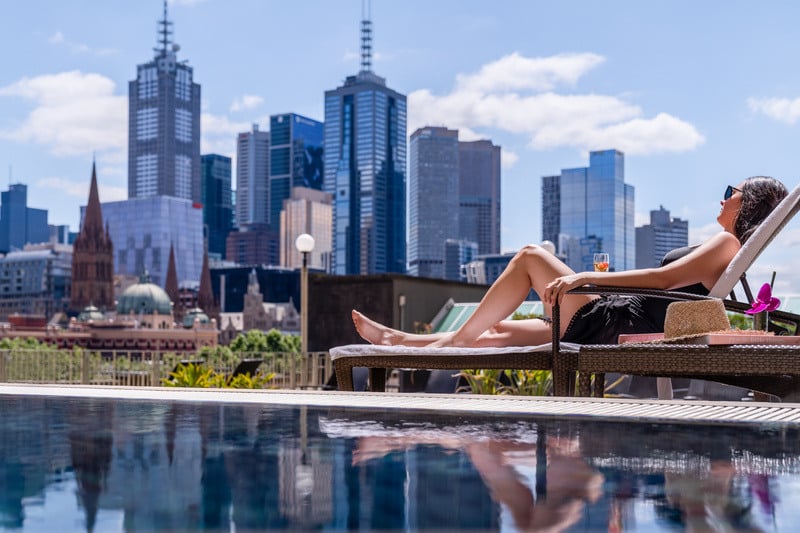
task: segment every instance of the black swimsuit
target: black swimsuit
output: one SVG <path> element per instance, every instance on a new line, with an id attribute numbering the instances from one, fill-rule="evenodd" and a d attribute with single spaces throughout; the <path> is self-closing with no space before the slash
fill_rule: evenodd
<path id="1" fill-rule="evenodd" d="M 626 333 L 655 333 L 663 331 L 666 309 L 671 300 L 659 298 L 636 296 L 604 295 L 583 306 L 575 313 L 561 341 L 583 344 L 616 344 L 619 335 Z M 663 266 L 688 254 L 697 247 L 696 246 L 676 249 L 666 254 L 661 264 Z M 674 289 L 678 291 L 701 295 L 708 295 L 708 289 L 699 282 L 693 285 Z"/>

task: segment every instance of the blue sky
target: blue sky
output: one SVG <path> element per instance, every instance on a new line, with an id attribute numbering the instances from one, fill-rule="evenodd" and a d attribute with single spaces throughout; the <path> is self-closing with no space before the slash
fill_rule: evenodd
<path id="1" fill-rule="evenodd" d="M 753 174 L 774 175 L 792 187 L 798 183 L 800 96 L 800 39 L 797 32 L 800 4 L 789 1 L 592 1 L 372 0 L 374 71 L 387 79 L 388 86 L 409 96 L 409 135 L 416 126 L 439 125 L 460 129 L 462 139 L 489 138 L 503 147 L 502 249 L 511 250 L 541 239 L 540 178 L 565 168 L 588 165 L 588 150 L 616 148 L 626 153 L 626 181 L 636 187 L 637 224 L 646 222 L 649 210 L 662 206 L 689 222 L 692 242 L 713 233 L 723 188 Z M 0 172 L 29 185 L 29 205 L 50 210 L 50 222 L 77 226 L 79 207 L 86 200 L 92 155 L 97 154 L 101 201 L 124 199 L 127 185 L 127 83 L 135 77 L 136 65 L 151 60 L 163 2 L 119 0 L 28 0 L 5 5 L 6 23 L 0 39 L 6 51 L 0 73 Z M 176 0 L 168 5 L 181 60 L 188 60 L 202 89 L 202 151 L 234 155 L 236 134 L 276 113 L 295 112 L 323 119 L 323 93 L 358 71 L 361 0 L 307 0 L 303 3 L 274 0 Z M 777 288 L 800 293 L 800 236 L 794 223 L 751 273 L 757 284 L 777 268 Z"/>

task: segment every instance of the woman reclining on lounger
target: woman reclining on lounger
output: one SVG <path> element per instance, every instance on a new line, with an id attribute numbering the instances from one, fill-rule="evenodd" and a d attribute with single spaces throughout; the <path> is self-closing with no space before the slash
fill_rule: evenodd
<path id="1" fill-rule="evenodd" d="M 616 343 L 620 333 L 650 333 L 663 331 L 667 300 L 637 296 L 565 294 L 569 289 L 589 284 L 622 287 L 665 289 L 707 295 L 735 255 L 756 228 L 787 194 L 786 186 L 774 178 L 758 176 L 748 178 L 735 187 L 728 186 L 721 202 L 721 210 L 717 219 L 723 230 L 698 246 L 681 248 L 668 253 L 660 267 L 617 272 L 574 272 L 551 253 L 536 245 L 528 245 L 518 252 L 501 275 L 489 289 L 475 311 L 463 325 L 454 332 L 421 335 L 403 332 L 380 324 L 353 310 L 352 315 L 355 326 L 362 338 L 374 344 L 442 347 L 449 346 L 472 347 L 493 347 L 535 345 L 549 342 L 552 336 L 550 319 L 505 320 L 525 299 L 531 288 L 540 296 L 548 316 L 555 300 L 561 305 L 561 339 L 566 342 L 585 343 Z"/>

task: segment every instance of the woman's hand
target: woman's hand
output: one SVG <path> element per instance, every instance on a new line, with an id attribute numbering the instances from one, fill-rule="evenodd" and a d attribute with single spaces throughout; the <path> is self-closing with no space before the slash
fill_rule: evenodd
<path id="1" fill-rule="evenodd" d="M 560 303 L 565 293 L 574 288 L 587 284 L 587 273 L 577 273 L 559 277 L 546 285 L 544 293 L 542 296 L 543 304 L 552 305 L 557 301 Z"/>

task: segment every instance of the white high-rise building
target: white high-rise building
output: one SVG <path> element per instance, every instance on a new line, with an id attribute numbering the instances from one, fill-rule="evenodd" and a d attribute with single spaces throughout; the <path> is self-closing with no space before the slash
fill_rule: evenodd
<path id="1" fill-rule="evenodd" d="M 251 224 L 268 223 L 269 209 L 269 163 L 270 133 L 265 131 L 259 131 L 258 124 L 253 124 L 252 131 L 240 133 L 237 139 L 236 200 L 235 217 L 238 228 Z"/>
<path id="2" fill-rule="evenodd" d="M 332 246 L 332 224 L 333 216 L 331 195 L 318 190 L 302 187 L 294 187 L 291 192 L 291 199 L 284 200 L 283 209 L 280 214 L 280 266 L 291 268 L 298 268 L 302 266 L 302 255 L 296 250 L 295 242 L 298 236 L 304 233 L 310 234 L 315 240 L 314 248 L 309 256 L 309 267 L 329 271 Z"/>

